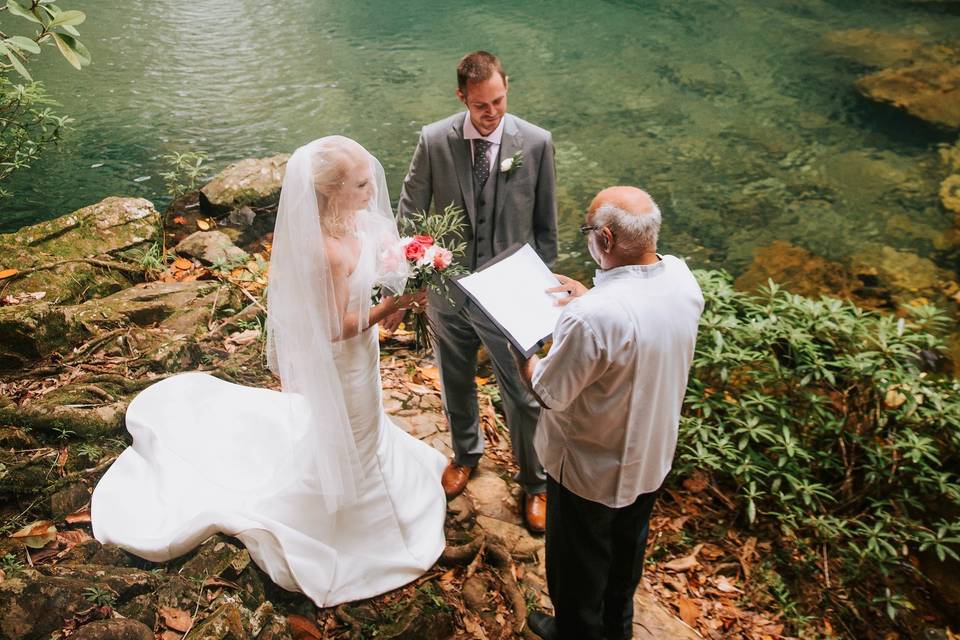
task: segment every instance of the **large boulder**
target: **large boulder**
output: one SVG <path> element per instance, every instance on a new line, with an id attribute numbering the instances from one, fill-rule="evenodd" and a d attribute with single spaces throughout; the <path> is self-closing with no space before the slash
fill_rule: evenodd
<path id="1" fill-rule="evenodd" d="M 955 60 L 922 62 L 906 67 L 885 69 L 861 78 L 856 83 L 858 90 L 867 97 L 878 102 L 888 103 L 932 124 L 960 130 L 960 65 Z"/>
<path id="2" fill-rule="evenodd" d="M 159 216 L 152 203 L 142 198 L 109 197 L 98 203 L 57 218 L 23 228 L 13 233 L 0 235 L 0 269 L 14 268 L 23 271 L 64 261 L 95 257 L 114 258 L 145 246 L 157 237 Z M 66 263 L 54 268 L 44 269 L 5 281 L 0 281 L 0 293 L 5 296 L 31 292 L 45 292 L 45 300 L 70 303 L 108 294 L 131 285 L 130 274 L 79 261 Z"/>
<path id="3" fill-rule="evenodd" d="M 282 184 L 285 168 L 289 155 L 281 154 L 270 157 L 258 159 L 246 159 L 230 165 L 211 180 L 208 184 L 201 188 L 202 199 L 216 210 L 225 212 L 247 205 L 257 206 L 269 203 L 277 198 Z"/>

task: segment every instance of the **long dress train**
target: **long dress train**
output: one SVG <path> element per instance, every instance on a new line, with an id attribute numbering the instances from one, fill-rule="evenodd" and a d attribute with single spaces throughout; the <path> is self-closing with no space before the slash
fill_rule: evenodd
<path id="1" fill-rule="evenodd" d="M 134 441 L 103 476 L 92 497 L 92 516 L 94 536 L 103 543 L 114 543 L 141 557 L 160 562 L 182 555 L 219 530 L 243 541 L 255 562 L 281 587 L 305 593 L 319 606 L 330 606 L 383 593 L 414 580 L 432 566 L 444 548 L 443 524 L 446 506 L 439 479 L 446 461 L 440 452 L 404 432 L 387 417 L 382 405 L 377 327 L 344 342 L 335 359 L 352 430 L 363 471 L 357 501 L 332 513 L 326 512 L 321 499 L 308 493 L 276 490 L 290 485 L 288 460 L 305 424 L 306 403 L 300 395 L 234 385 L 202 373 L 182 373 L 143 390 L 130 404 L 125 421 Z M 351 297 L 370 294 L 353 285 L 362 279 L 351 278 Z M 370 267 L 368 258 L 358 268 Z"/>

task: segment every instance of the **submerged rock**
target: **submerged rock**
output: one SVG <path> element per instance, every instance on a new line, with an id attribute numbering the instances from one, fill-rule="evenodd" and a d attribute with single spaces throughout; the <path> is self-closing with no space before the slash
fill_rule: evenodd
<path id="1" fill-rule="evenodd" d="M 941 60 L 949 57 L 954 53 L 949 48 L 941 46 L 931 46 L 916 38 L 910 36 L 884 32 L 879 32 L 869 28 L 833 31 L 824 36 L 824 45 L 828 51 L 867 66 L 878 67 L 889 67 L 924 60 Z"/>
<path id="2" fill-rule="evenodd" d="M 286 164 L 289 155 L 282 154 L 259 159 L 246 159 L 230 165 L 211 180 L 208 184 L 201 188 L 201 195 L 211 207 L 224 212 L 247 205 L 260 205 L 276 198 L 281 188 Z"/>
<path id="3" fill-rule="evenodd" d="M 898 250 L 888 246 L 877 246 L 854 255 L 852 262 L 854 271 L 863 281 L 872 276 L 877 278 L 879 286 L 889 290 L 894 300 L 900 304 L 906 304 L 920 297 L 936 297 L 943 286 L 951 280 L 951 275 L 930 260 L 905 251 Z"/>
<path id="4" fill-rule="evenodd" d="M 802 295 L 816 297 L 823 295 L 850 298 L 854 296 L 854 292 L 860 284 L 850 272 L 842 265 L 817 256 L 802 248 L 781 240 L 777 240 L 769 245 L 755 250 L 753 263 L 735 280 L 735 287 L 745 291 L 751 291 L 767 285 L 768 279 L 772 279 L 777 283 L 792 292 Z"/>
<path id="5" fill-rule="evenodd" d="M 954 213 L 957 226 L 960 226 L 960 174 L 955 174 L 946 178 L 941 184 L 939 194 L 943 205 L 945 209 Z"/>
<path id="6" fill-rule="evenodd" d="M 932 124 L 960 130 L 960 65 L 955 61 L 933 61 L 918 63 L 907 67 L 886 69 L 859 79 L 856 83 L 858 90 L 867 97 L 878 102 L 888 103 Z"/>

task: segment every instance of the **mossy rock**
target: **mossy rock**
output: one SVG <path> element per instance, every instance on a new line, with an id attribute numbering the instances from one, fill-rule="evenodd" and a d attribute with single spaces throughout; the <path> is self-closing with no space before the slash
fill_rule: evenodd
<path id="1" fill-rule="evenodd" d="M 179 574 L 187 578 L 200 581 L 210 577 L 223 577 L 232 579 L 239 575 L 252 563 L 248 552 L 240 543 L 221 534 L 216 534 L 203 542 L 193 556 L 186 561 L 179 570 Z"/>
<path id="2" fill-rule="evenodd" d="M 75 323 L 65 309 L 46 302 L 0 307 L 0 371 L 10 371 L 24 369 L 31 363 L 50 353 L 61 351 L 82 340 L 87 333 L 83 328 Z"/>
<path id="3" fill-rule="evenodd" d="M 38 571 L 49 577 L 84 581 L 88 586 L 95 585 L 112 593 L 116 598 L 116 604 L 123 604 L 138 596 L 154 592 L 159 584 L 159 579 L 151 573 L 134 568 L 89 564 L 75 564 L 67 565 L 57 564 L 40 566 Z"/>
<path id="4" fill-rule="evenodd" d="M 84 590 L 95 585 L 84 579 L 45 576 L 33 570 L 27 570 L 0 583 L 0 640 L 46 640 L 52 632 L 61 628 L 65 621 L 79 612 L 91 608 L 91 604 L 84 595 Z"/>
<path id="5" fill-rule="evenodd" d="M 109 197 L 98 203 L 57 218 L 23 228 L 13 233 L 0 235 L 0 267 L 24 270 L 67 260 L 100 256 L 112 257 L 148 245 L 157 237 L 159 216 L 152 203 L 142 198 Z M 46 300 L 62 303 L 74 303 L 115 292 L 132 284 L 128 274 L 82 262 L 73 262 L 50 269 L 41 270 L 5 283 L 2 289 L 3 295 L 42 291 L 46 293 Z"/>
<path id="6" fill-rule="evenodd" d="M 69 637 L 73 640 L 155 640 L 155 636 L 151 628 L 138 620 L 124 619 L 94 621 L 84 625 Z"/>
<path id="7" fill-rule="evenodd" d="M 271 203 L 277 199 L 282 185 L 286 164 L 290 155 L 282 154 L 259 159 L 246 159 L 228 166 L 201 189 L 202 199 L 215 210 L 225 213 L 233 209 L 246 205 L 257 206 Z"/>
<path id="8" fill-rule="evenodd" d="M 347 615 L 341 617 L 352 627 L 354 632 L 360 631 L 366 638 L 371 634 L 381 640 L 446 640 L 454 634 L 454 623 L 451 609 L 431 592 L 432 586 L 426 585 L 415 590 L 412 598 L 402 598 L 392 605 L 379 610 L 371 604 L 345 605 L 342 611 Z"/>
<path id="9" fill-rule="evenodd" d="M 242 608 L 234 604 L 225 603 L 187 633 L 184 640 L 248 640 L 249 636 L 244 628 L 248 626 L 245 622 Z"/>
<path id="10" fill-rule="evenodd" d="M 218 309 L 239 305 L 238 294 L 230 290 L 222 291 L 223 286 L 218 280 L 168 283 L 149 283 L 127 288 L 107 297 L 69 306 L 56 306 L 46 303 L 0 307 L 0 371 L 13 371 L 26 369 L 34 362 L 53 353 L 66 353 L 101 334 L 123 328 L 143 329 L 132 340 L 139 351 L 163 351 L 156 358 L 162 365 L 167 361 L 173 364 L 183 363 L 183 368 L 191 368 L 200 354 L 179 343 L 206 333 L 216 298 Z"/>

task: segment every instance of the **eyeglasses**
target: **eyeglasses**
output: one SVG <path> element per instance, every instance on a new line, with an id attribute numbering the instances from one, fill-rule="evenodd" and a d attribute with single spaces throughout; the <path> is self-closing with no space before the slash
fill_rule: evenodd
<path id="1" fill-rule="evenodd" d="M 579 227 L 580 234 L 585 236 L 592 231 L 598 230 L 604 227 L 601 226 L 593 225 L 588 225 L 584 224 Z"/>

